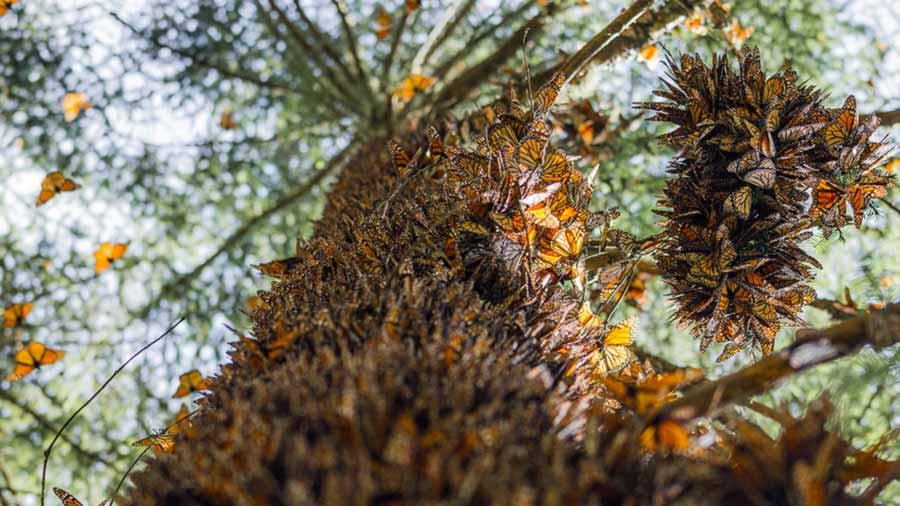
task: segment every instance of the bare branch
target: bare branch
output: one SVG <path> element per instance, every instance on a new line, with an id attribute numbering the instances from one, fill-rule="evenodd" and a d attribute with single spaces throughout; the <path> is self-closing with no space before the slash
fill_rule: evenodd
<path id="1" fill-rule="evenodd" d="M 712 414 L 722 408 L 747 399 L 771 389 L 781 380 L 791 375 L 852 354 L 868 344 L 876 348 L 883 348 L 897 343 L 900 338 L 900 304 L 893 304 L 869 315 L 856 317 L 843 321 L 823 330 L 798 331 L 796 341 L 789 346 L 760 360 L 756 363 L 717 380 L 705 383 L 688 390 L 682 398 L 662 406 L 650 416 L 651 420 L 674 419 L 685 421 Z"/>
<path id="2" fill-rule="evenodd" d="M 422 73 L 422 68 L 424 64 L 433 54 L 438 49 L 447 41 L 457 28 L 467 16 L 475 4 L 475 0 L 456 0 L 452 7 L 448 9 L 443 19 L 435 25 L 425 42 L 413 58 L 411 66 L 413 73 Z M 471 52 L 471 46 L 467 45 L 466 50 Z"/>
<path id="3" fill-rule="evenodd" d="M 545 24 L 558 10 L 551 4 L 551 6 L 540 11 L 527 22 L 512 34 L 490 55 L 472 67 L 445 86 L 435 101 L 437 111 L 443 111 L 449 109 L 465 98 L 473 91 L 484 82 L 485 78 L 495 72 L 504 62 L 513 57 L 521 47 L 523 39 L 526 33 L 536 34 L 541 32 Z"/>
<path id="4" fill-rule="evenodd" d="M 355 34 L 349 20 L 349 14 L 344 0 L 331 0 L 340 18 L 342 28 L 347 41 L 354 64 L 357 73 L 364 82 L 366 88 L 373 97 L 374 93 L 369 83 L 367 74 L 360 58 Z"/>
<path id="5" fill-rule="evenodd" d="M 205 58 L 182 49 L 163 42 L 156 38 L 143 33 L 136 27 L 126 21 L 115 13 L 110 11 L 109 15 L 134 34 L 150 42 L 159 49 L 165 49 L 173 52 L 199 66 L 213 70 L 225 77 L 244 81 L 257 86 L 275 91 L 303 94 L 302 90 L 295 89 L 288 84 L 274 79 L 262 79 L 251 73 L 232 70 Z"/>
<path id="6" fill-rule="evenodd" d="M 900 123 L 900 109 L 893 109 L 895 110 L 883 111 L 873 113 L 880 118 L 881 122 L 881 126 L 889 127 L 894 125 Z"/>
<path id="7" fill-rule="evenodd" d="M 301 199 L 326 178 L 340 169 L 348 157 L 356 149 L 356 142 L 352 142 L 339 153 L 323 168 L 317 172 L 306 181 L 298 186 L 291 192 L 282 197 L 270 207 L 246 221 L 226 238 L 218 249 L 190 271 L 179 276 L 162 287 L 158 295 L 135 316 L 143 319 L 165 297 L 176 290 L 185 288 L 220 256 L 241 242 L 258 225 L 270 217 L 289 207 Z"/>
<path id="8" fill-rule="evenodd" d="M 360 116 L 364 116 L 362 112 L 349 89 L 345 87 L 343 81 L 335 74 L 334 69 L 325 62 L 320 53 L 287 16 L 274 0 L 268 0 L 268 4 L 276 14 L 280 22 L 290 33 L 292 38 L 304 51 L 306 56 L 310 57 L 329 82 L 336 90 L 342 94 L 339 98 L 341 102 Z"/>
<path id="9" fill-rule="evenodd" d="M 577 52 L 565 61 L 536 76 L 535 83 L 542 84 L 549 81 L 557 71 L 563 71 L 569 80 L 574 79 L 576 74 L 590 65 L 597 65 L 608 63 L 628 50 L 642 47 L 652 40 L 655 35 L 669 27 L 683 16 L 692 12 L 697 7 L 708 4 L 710 0 L 668 0 L 656 9 L 649 8 L 653 2 L 646 0 L 638 0 L 621 14 Z"/>

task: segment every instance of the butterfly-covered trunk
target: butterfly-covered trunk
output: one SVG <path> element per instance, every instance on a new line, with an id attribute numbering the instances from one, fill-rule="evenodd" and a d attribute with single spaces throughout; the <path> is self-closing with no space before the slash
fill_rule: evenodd
<path id="1" fill-rule="evenodd" d="M 790 478 L 796 460 L 822 446 L 836 465 L 824 469 L 826 480 L 836 476 L 850 449 L 835 445 L 819 420 L 829 409 L 825 404 L 813 409 L 787 441 L 805 438 L 803 445 L 769 456 L 776 443 L 750 425 L 738 427 L 730 447 L 744 464 L 735 468 L 720 453 L 669 453 L 685 445 L 688 434 L 677 423 L 643 419 L 625 399 L 635 399 L 626 382 L 607 381 L 605 372 L 622 367 L 644 377 L 655 372 L 631 350 L 631 320 L 610 327 L 580 302 L 584 242 L 592 229 L 608 227 L 614 212 L 587 212 L 593 186 L 554 145 L 543 119 L 564 80 L 560 75 L 538 91 L 529 112 L 512 96 L 492 106 L 494 114 L 474 151 L 443 144 L 443 132 L 431 128 L 424 139 L 412 134 L 394 144 L 379 139 L 351 151 L 311 239 L 298 246 L 296 256 L 261 266 L 276 279 L 253 314 L 252 335 L 236 337 L 230 363 L 223 366 L 187 430 L 181 430 L 171 453 L 164 453 L 134 476 L 124 504 L 208 505 L 399 504 L 752 504 L 787 501 L 797 481 Z M 837 504 L 847 498 L 840 487 L 829 487 L 828 498 Z M 664 377 L 654 394 L 669 392 L 662 388 L 681 373 Z M 752 467 L 754 462 L 769 462 L 769 468 Z"/>

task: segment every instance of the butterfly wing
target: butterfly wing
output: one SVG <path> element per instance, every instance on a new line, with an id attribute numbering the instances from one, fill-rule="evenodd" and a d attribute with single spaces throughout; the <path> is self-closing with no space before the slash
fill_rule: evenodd
<path id="1" fill-rule="evenodd" d="M 840 147 L 856 128 L 859 120 L 856 110 L 856 99 L 852 94 L 846 100 L 837 118 L 831 124 L 827 126 L 824 133 L 826 145 L 829 149 L 834 149 Z"/>
<path id="2" fill-rule="evenodd" d="M 60 500 L 63 506 L 83 506 L 83 504 L 70 493 L 60 488 L 53 487 L 53 491 Z"/>

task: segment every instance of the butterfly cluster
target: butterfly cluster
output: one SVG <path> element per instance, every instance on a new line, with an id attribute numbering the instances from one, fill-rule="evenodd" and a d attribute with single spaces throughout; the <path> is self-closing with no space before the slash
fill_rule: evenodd
<path id="1" fill-rule="evenodd" d="M 798 312 L 816 296 L 808 284 L 820 264 L 800 247 L 818 225 L 826 235 L 846 224 L 848 201 L 857 227 L 873 199 L 884 196 L 893 181 L 878 168 L 892 149 L 884 143 L 870 140 L 879 121 L 874 117 L 860 123 L 853 96 L 838 111 L 823 107 L 823 92 L 799 82 L 797 74 L 787 68 L 767 77 L 762 70 L 758 49 L 744 49 L 740 54 L 739 68 L 735 71 L 725 56 L 714 55 L 710 66 L 697 55 L 682 55 L 679 62 L 667 57 L 668 76 L 664 89 L 653 92 L 666 102 L 645 102 L 638 107 L 657 112 L 653 119 L 673 124 L 678 128 L 662 137 L 664 142 L 680 150 L 670 165 L 670 178 L 661 201 L 665 237 L 657 261 L 678 305 L 675 317 L 682 324 L 691 326 L 704 350 L 712 341 L 727 343 L 719 359 L 724 360 L 753 344 L 767 354 L 773 350 L 776 332 L 784 323 L 801 324 Z"/>

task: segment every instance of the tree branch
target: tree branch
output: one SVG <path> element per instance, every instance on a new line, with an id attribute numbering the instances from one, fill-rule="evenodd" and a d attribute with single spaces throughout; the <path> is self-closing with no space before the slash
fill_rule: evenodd
<path id="1" fill-rule="evenodd" d="M 159 49 L 166 49 L 180 56 L 189 60 L 193 64 L 213 70 L 219 73 L 225 77 L 239 80 L 253 84 L 260 87 L 270 89 L 275 91 L 288 92 L 298 94 L 303 94 L 303 91 L 293 88 L 289 84 L 272 79 L 262 79 L 252 74 L 231 70 L 221 65 L 177 47 L 165 43 L 151 36 L 144 34 L 136 27 L 132 25 L 112 11 L 108 14 L 134 34 L 148 41 Z"/>
<path id="2" fill-rule="evenodd" d="M 304 36 L 297 27 L 287 16 L 274 0 L 268 0 L 268 4 L 276 14 L 280 22 L 288 31 L 294 40 L 305 52 L 305 56 L 310 57 L 328 81 L 341 95 L 337 97 L 340 101 L 357 114 L 363 116 L 362 112 L 349 89 L 345 87 L 343 82 L 336 75 L 333 68 L 324 61 L 319 52 Z"/>
<path id="3" fill-rule="evenodd" d="M 347 41 L 351 56 L 357 73 L 364 84 L 370 95 L 374 97 L 374 92 L 371 88 L 365 68 L 362 64 L 358 51 L 356 38 L 349 20 L 349 16 L 345 2 L 342 0 L 331 0 L 335 8 L 338 13 L 342 28 Z"/>
<path id="4" fill-rule="evenodd" d="M 900 109 L 894 109 L 894 110 L 875 112 L 877 113 L 873 113 L 878 116 L 881 121 L 881 125 L 886 127 L 894 125 L 900 123 Z"/>
<path id="5" fill-rule="evenodd" d="M 345 148 L 329 161 L 327 165 L 297 187 L 291 192 L 282 197 L 271 206 L 246 221 L 223 241 L 220 247 L 192 270 L 179 276 L 173 280 L 165 284 L 156 297 L 136 314 L 136 318 L 145 318 L 153 308 L 157 306 L 161 300 L 177 289 L 186 289 L 188 285 L 219 257 L 241 242 L 255 227 L 270 217 L 295 203 L 326 178 L 341 168 L 348 157 L 356 149 L 356 141 L 351 141 Z"/>
<path id="6" fill-rule="evenodd" d="M 552 4 L 547 8 L 541 10 L 527 22 L 506 39 L 504 43 L 489 56 L 463 73 L 444 87 L 435 101 L 436 116 L 452 107 L 465 98 L 474 90 L 484 82 L 485 78 L 495 72 L 502 64 L 515 55 L 522 45 L 522 41 L 526 33 L 540 33 L 543 29 L 545 23 L 557 12 L 557 8 Z"/>
<path id="7" fill-rule="evenodd" d="M 453 6 L 449 8 L 443 19 L 436 25 L 429 34 L 425 42 L 413 58 L 411 66 L 412 73 L 422 73 L 422 69 L 425 62 L 431 57 L 433 53 L 447 41 L 475 5 L 475 0 L 456 0 Z M 466 51 L 470 52 L 472 47 L 467 44 Z"/>
<path id="8" fill-rule="evenodd" d="M 687 390 L 682 398 L 661 406 L 650 416 L 651 422 L 669 418 L 684 421 L 712 414 L 724 407 L 742 401 L 771 389 L 781 380 L 791 375 L 834 360 L 853 354 L 867 344 L 879 349 L 895 344 L 900 340 L 900 303 L 895 303 L 869 315 L 856 317 L 843 321 L 823 330 L 798 331 L 795 342 L 789 346 L 760 360 L 756 363 L 724 377 Z"/>
<path id="9" fill-rule="evenodd" d="M 710 0 L 668 0 L 656 9 L 651 9 L 652 0 L 638 0 L 588 42 L 576 53 L 563 62 L 550 68 L 536 76 L 535 81 L 539 86 L 547 82 L 560 70 L 571 80 L 588 65 L 597 65 L 607 63 L 628 50 L 641 47 L 649 42 L 656 33 L 666 29 L 684 15 L 690 13 L 699 6 L 707 4 Z"/>

